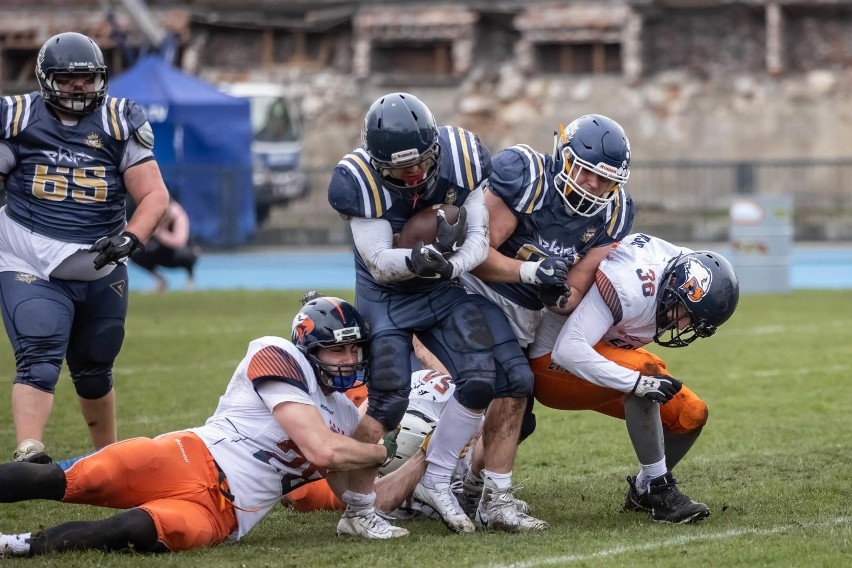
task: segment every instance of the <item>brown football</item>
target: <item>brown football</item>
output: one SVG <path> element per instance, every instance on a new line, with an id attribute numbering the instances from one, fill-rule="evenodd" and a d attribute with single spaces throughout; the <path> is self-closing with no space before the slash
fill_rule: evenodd
<path id="1" fill-rule="evenodd" d="M 439 208 L 443 210 L 449 223 L 455 223 L 458 218 L 459 208 L 453 205 L 443 205 L 436 205 L 420 211 L 409 219 L 395 238 L 397 248 L 412 248 L 419 240 L 426 244 L 433 244 L 435 240 L 437 229 L 437 211 Z"/>

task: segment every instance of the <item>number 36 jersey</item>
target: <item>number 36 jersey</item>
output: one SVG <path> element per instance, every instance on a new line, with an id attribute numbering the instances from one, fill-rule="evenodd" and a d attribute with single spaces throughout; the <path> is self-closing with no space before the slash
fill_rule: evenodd
<path id="1" fill-rule="evenodd" d="M 125 189 L 121 173 L 134 163 L 124 163 L 128 144 L 140 128 L 146 132 L 145 141 L 152 144 L 152 138 L 145 114 L 137 104 L 126 99 L 108 97 L 100 108 L 82 117 L 76 125 L 65 125 L 51 114 L 39 92 L 0 98 L 0 144 L 5 144 L 12 152 L 15 161 L 10 165 L 7 152 L 4 160 L 0 160 L 0 175 L 4 176 L 7 195 L 6 212 L 11 219 L 31 232 L 62 242 L 89 244 L 106 235 L 117 235 L 125 225 Z"/>

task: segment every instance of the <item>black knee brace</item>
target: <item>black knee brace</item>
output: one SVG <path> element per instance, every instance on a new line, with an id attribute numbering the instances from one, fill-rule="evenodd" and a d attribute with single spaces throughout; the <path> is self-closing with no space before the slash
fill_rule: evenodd
<path id="1" fill-rule="evenodd" d="M 467 408 L 474 410 L 482 410 L 488 407 L 495 395 L 494 382 L 490 380 L 475 378 L 471 378 L 466 380 L 456 388 L 454 395 L 460 404 Z"/>

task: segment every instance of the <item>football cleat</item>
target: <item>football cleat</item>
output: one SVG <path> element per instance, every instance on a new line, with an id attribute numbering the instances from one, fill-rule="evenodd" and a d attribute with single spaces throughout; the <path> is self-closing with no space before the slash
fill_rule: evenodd
<path id="1" fill-rule="evenodd" d="M 677 489 L 676 481 L 670 472 L 651 480 L 648 492 L 640 496 L 638 503 L 650 505 L 652 520 L 676 524 L 685 524 L 700 521 L 710 515 L 709 507 L 702 503 L 694 501 Z"/>
<path id="2" fill-rule="evenodd" d="M 512 494 L 513 487 L 498 489 L 490 479 L 485 479 L 482 496 L 476 512 L 476 524 L 482 528 L 513 533 L 534 532 L 549 530 L 549 525 L 546 521 L 539 519 L 519 510 L 518 502 Z M 522 502 L 526 509 L 526 503 Z"/>
<path id="3" fill-rule="evenodd" d="M 458 533 L 470 533 L 475 531 L 475 526 L 462 509 L 452 491 L 450 483 L 440 482 L 433 488 L 427 488 L 421 482 L 415 487 L 413 498 L 429 506 L 437 512 L 446 526 L 452 531 Z"/>
<path id="4" fill-rule="evenodd" d="M 623 510 L 629 512 L 651 512 L 651 506 L 649 500 L 649 492 L 641 493 L 635 488 L 636 476 L 628 476 L 626 480 L 629 486 L 625 499 Z"/>
<path id="5" fill-rule="evenodd" d="M 459 479 L 453 482 L 452 488 L 461 508 L 473 520 L 482 495 L 484 485 L 481 478 L 477 479 L 465 474 L 462 479 Z M 518 511 L 525 514 L 529 514 L 530 508 L 527 502 L 511 495 L 512 498 Z"/>
<path id="6" fill-rule="evenodd" d="M 41 464 L 49 464 L 53 461 L 50 455 L 45 452 L 45 445 L 40 441 L 32 439 L 26 439 L 18 445 L 13 455 L 13 461 L 18 462 L 25 462 Z"/>
<path id="7" fill-rule="evenodd" d="M 404 528 L 394 526 L 377 513 L 373 506 L 363 510 L 353 511 L 347 509 L 339 521 L 337 528 L 337 535 L 358 536 L 369 539 L 389 539 L 407 536 L 410 532 Z"/>

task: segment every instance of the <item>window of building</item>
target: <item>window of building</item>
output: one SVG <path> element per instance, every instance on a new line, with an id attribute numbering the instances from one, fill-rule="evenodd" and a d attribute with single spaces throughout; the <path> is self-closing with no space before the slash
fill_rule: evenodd
<path id="1" fill-rule="evenodd" d="M 588 43 L 539 43 L 534 45 L 535 59 L 538 72 L 544 74 L 618 74 L 622 72 L 621 55 L 621 45 L 617 43 L 592 42 Z"/>
<path id="2" fill-rule="evenodd" d="M 414 75 L 440 75 L 447 76 L 453 73 L 451 53 L 451 43 L 447 41 L 438 41 L 434 42 L 412 43 L 378 42 L 373 44 L 371 60 L 371 71 L 375 73 Z"/>

